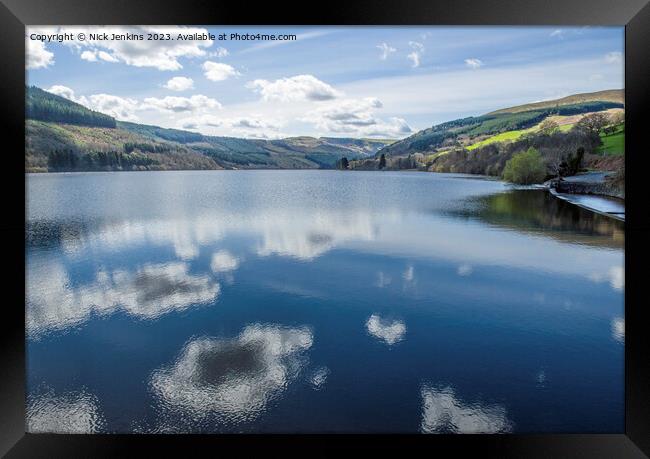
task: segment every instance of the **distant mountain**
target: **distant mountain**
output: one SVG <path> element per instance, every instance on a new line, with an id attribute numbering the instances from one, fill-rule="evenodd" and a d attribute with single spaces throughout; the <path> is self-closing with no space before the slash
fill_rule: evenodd
<path id="1" fill-rule="evenodd" d="M 106 170 L 163 170 L 186 169 L 259 168 L 302 169 L 309 168 L 333 168 L 338 160 L 346 156 L 349 160 L 371 157 L 384 146 L 390 144 L 393 140 L 374 140 L 370 139 L 294 137 L 276 140 L 248 139 L 231 137 L 209 136 L 194 132 L 128 122 L 117 121 L 111 117 L 88 109 L 79 104 L 36 87 L 28 87 L 26 91 L 26 150 L 25 163 L 27 171 Z"/>
<path id="2" fill-rule="evenodd" d="M 534 110 L 552 108 L 560 106 L 578 104 L 588 102 L 611 102 L 620 104 L 624 104 L 624 91 L 621 89 L 615 89 L 613 90 L 606 90 L 589 93 L 583 93 L 572 95 L 558 99 L 526 104 L 498 110 L 485 114 L 488 115 L 494 115 L 506 113 L 516 113 Z"/>
<path id="3" fill-rule="evenodd" d="M 624 108 L 622 97 L 622 90 L 609 90 L 595 93 L 579 94 L 560 99 L 518 106 L 496 111 L 480 116 L 463 118 L 439 124 L 417 132 L 409 137 L 395 142 L 381 149 L 376 155 L 405 156 L 416 153 L 429 154 L 462 146 L 467 143 L 467 139 L 477 139 L 509 131 L 527 129 L 533 127 L 549 116 L 567 116 L 607 110 L 617 108 Z"/>

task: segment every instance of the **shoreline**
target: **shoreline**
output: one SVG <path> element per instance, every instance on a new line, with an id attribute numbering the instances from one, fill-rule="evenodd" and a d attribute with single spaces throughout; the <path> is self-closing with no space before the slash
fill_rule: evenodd
<path id="1" fill-rule="evenodd" d="M 625 222 L 625 211 L 624 200 L 605 195 L 585 194 L 560 193 L 553 188 L 547 188 L 550 194 L 559 199 L 595 213 L 609 217 L 620 221 Z M 613 201 L 623 201 L 622 203 Z"/>

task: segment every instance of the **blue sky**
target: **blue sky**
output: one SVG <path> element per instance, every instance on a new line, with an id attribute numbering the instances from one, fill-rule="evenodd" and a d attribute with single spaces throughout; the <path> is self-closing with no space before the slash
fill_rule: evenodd
<path id="1" fill-rule="evenodd" d="M 624 88 L 624 29 L 620 27 L 298 27 L 146 27 L 31 27 L 27 29 L 27 82 L 121 119 L 160 126 L 192 130 L 207 134 L 257 138 L 277 138 L 295 135 L 400 138 L 437 123 L 515 105 L 605 89 Z M 218 37 L 213 41 L 89 41 L 44 42 L 30 39 L 31 33 L 48 34 L 64 32 L 89 36 L 89 32 L 126 33 L 177 33 L 210 32 Z M 296 34 L 296 41 L 254 41 L 218 40 L 219 33 Z"/>

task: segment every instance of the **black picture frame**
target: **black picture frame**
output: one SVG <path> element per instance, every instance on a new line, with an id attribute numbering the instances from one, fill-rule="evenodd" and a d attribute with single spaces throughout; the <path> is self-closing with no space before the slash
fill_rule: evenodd
<path id="1" fill-rule="evenodd" d="M 408 454 L 412 447 L 428 448 L 431 454 L 454 455 L 472 454 L 502 457 L 541 457 L 637 458 L 650 456 L 650 326 L 643 288 L 646 268 L 643 257 L 648 251 L 650 222 L 644 182 L 650 155 L 644 147 L 645 118 L 650 102 L 650 7 L 647 0 L 503 0 L 484 2 L 473 0 L 329 1 L 322 5 L 312 4 L 289 5 L 276 2 L 221 2 L 201 0 L 135 2 L 126 0 L 0 0 L 0 19 L 2 130 L 5 138 L 1 186 L 5 216 L 0 223 L 0 231 L 5 244 L 5 271 L 3 283 L 0 390 L 0 453 L 12 457 L 100 457 L 166 453 L 173 447 L 183 456 L 196 456 L 203 452 L 213 456 L 237 452 L 249 455 L 251 447 L 265 454 L 285 447 L 302 454 L 321 455 L 331 448 L 344 447 L 360 452 L 374 447 Z M 624 434 L 482 435 L 369 435 L 299 436 L 233 435 L 58 435 L 25 433 L 25 384 L 24 253 L 25 222 L 24 161 L 18 151 L 24 151 L 24 29 L 25 25 L 70 25 L 75 24 L 183 24 L 266 25 L 270 24 L 349 25 L 625 25 L 625 68 L 627 203 L 625 254 L 626 289 L 625 298 L 626 331 L 625 358 L 626 413 Z"/>

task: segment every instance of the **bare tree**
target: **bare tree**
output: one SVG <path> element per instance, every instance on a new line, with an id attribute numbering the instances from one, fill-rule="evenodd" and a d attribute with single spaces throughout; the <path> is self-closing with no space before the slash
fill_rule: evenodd
<path id="1" fill-rule="evenodd" d="M 554 121 L 547 118 L 539 125 L 539 132 L 543 135 L 551 135 L 558 131 L 559 127 L 558 123 Z"/>
<path id="2" fill-rule="evenodd" d="M 610 123 L 608 116 L 604 113 L 600 112 L 597 112 L 586 115 L 580 119 L 576 125 L 577 128 L 584 130 L 591 133 L 599 134 L 602 129 Z"/>

